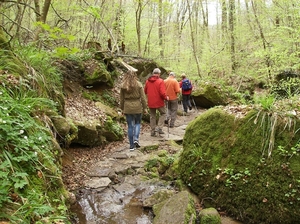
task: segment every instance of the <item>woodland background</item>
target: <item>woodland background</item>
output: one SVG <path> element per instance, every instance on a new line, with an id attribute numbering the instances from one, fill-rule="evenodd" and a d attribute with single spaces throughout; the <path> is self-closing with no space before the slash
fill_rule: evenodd
<path id="1" fill-rule="evenodd" d="M 11 44 L 21 47 L 28 44 L 37 46 L 59 57 L 64 57 L 87 47 L 89 43 L 97 43 L 97 47 L 101 46 L 101 50 L 110 50 L 117 53 L 139 56 L 156 60 L 163 66 L 178 73 L 184 72 L 196 78 L 216 79 L 232 75 L 271 78 L 276 74 L 286 69 L 299 70 L 299 64 L 299 9 L 300 5 L 299 1 L 293 0 L 288 1 L 282 0 L 182 0 L 78 0 L 74 1 L 36 0 L 10 1 L 2 0 L 0 3 L 1 27 L 9 38 Z M 111 46 L 107 45 L 110 40 Z"/>
<path id="2" fill-rule="evenodd" d="M 266 118 L 274 118 L 285 113 L 294 119 L 299 121 L 299 78 L 299 62 L 300 2 L 295 0 L 193 0 L 62 0 L 0 0 L 0 138 L 0 220 L 14 223 L 46 223 L 50 220 L 68 220 L 67 195 L 61 178 L 60 161 L 62 150 L 55 140 L 54 129 L 50 118 L 64 113 L 64 99 L 61 73 L 55 65 L 59 61 L 84 61 L 95 57 L 90 48 L 107 53 L 113 57 L 145 58 L 155 60 L 164 70 L 171 70 L 178 74 L 185 72 L 199 88 L 194 93 L 201 89 L 220 90 L 214 86 L 223 87 L 220 95 L 233 99 L 236 104 L 259 104 Z M 257 101 L 251 99 L 256 86 L 263 87 L 267 94 Z M 277 74 L 286 74 L 296 79 L 279 80 Z M 299 143 L 291 149 L 293 155 L 298 153 Z M 274 127 L 272 122 L 268 127 L 273 134 Z M 284 151 L 284 155 L 290 156 L 289 151 Z M 276 99 L 285 99 L 276 103 Z M 287 127 L 291 126 L 288 118 Z M 294 193 L 287 196 L 294 198 Z M 273 92 L 281 94 L 272 96 Z M 243 89 L 242 84 L 247 84 Z M 111 99 L 117 99 L 109 95 Z"/>

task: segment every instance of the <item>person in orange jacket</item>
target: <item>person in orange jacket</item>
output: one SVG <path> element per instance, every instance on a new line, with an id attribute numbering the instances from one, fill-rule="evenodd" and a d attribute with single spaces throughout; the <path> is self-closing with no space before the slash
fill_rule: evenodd
<path id="1" fill-rule="evenodd" d="M 165 107 L 165 103 L 164 101 L 169 99 L 166 93 L 166 90 L 164 81 L 161 77 L 160 79 L 161 71 L 159 68 L 155 68 L 152 73 L 152 76 L 151 76 L 147 79 L 145 84 L 144 91 L 147 96 L 147 101 L 150 113 L 150 118 L 151 136 L 155 136 L 157 131 L 159 135 L 160 134 L 164 134 L 163 130 L 162 129 L 164 125 L 165 115 L 166 114 Z M 157 110 L 159 113 L 159 117 L 157 125 L 156 124 L 156 114 Z"/>
<path id="2" fill-rule="evenodd" d="M 170 129 L 174 127 L 177 115 L 178 105 L 178 95 L 180 92 L 180 86 L 178 81 L 176 80 L 174 72 L 170 72 L 168 78 L 164 80 L 166 88 L 166 93 L 169 97 L 169 101 L 167 101 L 167 109 L 168 113 L 167 114 L 167 118 L 165 121 L 165 123 L 169 125 Z"/>

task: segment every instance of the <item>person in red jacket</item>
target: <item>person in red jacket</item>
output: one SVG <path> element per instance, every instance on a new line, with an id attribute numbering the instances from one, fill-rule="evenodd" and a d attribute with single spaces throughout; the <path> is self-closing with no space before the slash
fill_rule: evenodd
<path id="1" fill-rule="evenodd" d="M 145 84 L 144 91 L 147 96 L 147 101 L 150 112 L 150 118 L 151 136 L 155 136 L 157 131 L 159 135 L 160 134 L 164 134 L 163 130 L 162 129 L 164 125 L 165 115 L 166 115 L 165 108 L 165 100 L 169 99 L 166 93 L 166 89 L 164 81 L 160 76 L 161 75 L 161 71 L 159 68 L 155 68 L 152 73 L 152 76 L 151 76 L 147 79 Z M 156 124 L 156 114 L 157 110 L 159 113 L 159 117 L 157 125 Z"/>
<path id="2" fill-rule="evenodd" d="M 191 96 L 193 85 L 192 88 L 189 90 L 183 90 L 183 88 L 181 92 L 182 96 L 182 102 L 185 114 L 186 112 L 187 114 L 187 109 L 192 110 L 191 100 L 190 99 L 190 94 Z M 178 83 L 180 84 L 180 88 L 182 88 L 182 82 L 187 79 L 185 72 L 184 74 L 183 72 L 181 76 L 182 80 Z M 190 83 L 190 80 L 189 81 Z"/>

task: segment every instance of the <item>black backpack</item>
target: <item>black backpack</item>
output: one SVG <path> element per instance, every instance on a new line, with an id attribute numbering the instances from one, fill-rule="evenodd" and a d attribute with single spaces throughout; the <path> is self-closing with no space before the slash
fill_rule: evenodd
<path id="1" fill-rule="evenodd" d="M 182 82 L 182 90 L 187 91 L 187 90 L 191 90 L 192 89 L 192 85 L 189 79 L 183 79 Z"/>

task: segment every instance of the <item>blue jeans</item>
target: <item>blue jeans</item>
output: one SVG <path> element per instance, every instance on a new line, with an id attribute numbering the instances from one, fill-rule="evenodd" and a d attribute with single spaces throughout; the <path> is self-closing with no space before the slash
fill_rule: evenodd
<path id="1" fill-rule="evenodd" d="M 130 148 L 134 148 L 134 141 L 139 141 L 140 128 L 142 116 L 142 114 L 125 114 L 128 127 L 128 129 L 127 133 L 130 145 Z"/>

